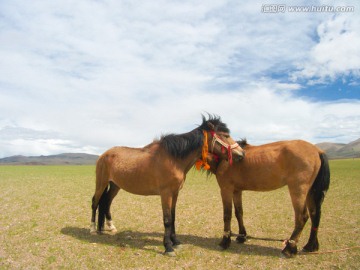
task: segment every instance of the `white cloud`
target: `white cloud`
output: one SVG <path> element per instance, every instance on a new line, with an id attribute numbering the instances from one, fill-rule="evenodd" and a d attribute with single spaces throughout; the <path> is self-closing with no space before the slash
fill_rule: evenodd
<path id="1" fill-rule="evenodd" d="M 142 146 L 164 133 L 181 133 L 195 128 L 201 121 L 200 114 L 206 112 L 219 114 L 232 130 L 235 138 L 247 137 L 251 143 L 261 143 L 274 140 L 300 138 L 318 142 L 325 138 L 336 141 L 347 141 L 358 138 L 359 114 L 358 101 L 331 103 L 313 102 L 295 97 L 294 93 L 303 86 L 296 80 L 290 83 L 286 78 L 310 79 L 336 76 L 351 73 L 355 79 L 350 83 L 357 84 L 358 45 L 352 47 L 351 42 L 357 45 L 359 34 L 356 17 L 346 14 L 334 17 L 330 14 L 261 14 L 262 2 L 243 4 L 233 1 L 101 1 L 58 1 L 34 2 L 16 0 L 0 3 L 0 138 L 1 156 L 16 154 L 44 154 L 75 151 L 100 152 L 113 145 Z M 286 82 L 278 80 L 273 74 L 280 75 Z M 313 36 L 316 30 L 319 36 L 317 41 Z M 354 58 L 347 57 L 349 50 Z M 17 132 L 9 135 L 9 129 Z"/>
<path id="2" fill-rule="evenodd" d="M 319 81 L 334 80 L 340 77 L 345 76 L 352 75 L 358 78 L 360 77 L 360 22 L 359 15 L 357 12 L 352 14 L 342 14 L 331 18 L 321 23 L 317 28 L 317 34 L 319 37 L 319 41 L 311 50 L 302 67 L 300 66 L 301 71 L 295 74 L 295 76 L 309 78 L 313 78 Z"/>
<path id="3" fill-rule="evenodd" d="M 100 149 L 98 148 L 86 145 L 79 145 L 75 142 L 65 138 L 62 135 L 52 131 L 46 130 L 37 130 L 26 128 L 11 126 L 6 126 L 0 129 L 0 156 L 3 157 L 15 154 L 37 155 L 42 154 L 44 155 L 59 152 L 77 152 L 98 153 Z"/>

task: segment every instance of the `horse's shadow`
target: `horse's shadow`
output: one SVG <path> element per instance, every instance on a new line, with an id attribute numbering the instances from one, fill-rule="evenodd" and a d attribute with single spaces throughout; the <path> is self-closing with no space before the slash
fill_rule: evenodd
<path id="1" fill-rule="evenodd" d="M 163 244 L 162 242 L 163 234 L 158 232 L 153 232 L 125 231 L 117 232 L 116 234 L 112 235 L 106 233 L 99 235 L 92 235 L 89 233 L 89 229 L 85 228 L 71 227 L 66 227 L 61 229 L 61 233 L 90 243 L 117 246 L 120 248 L 124 248 L 129 247 L 137 249 L 151 251 L 155 253 L 163 253 Z M 275 257 L 280 257 L 280 248 L 276 248 L 268 246 L 253 244 L 254 240 L 271 241 L 281 241 L 276 239 L 249 237 L 252 243 L 248 242 L 244 244 L 238 244 L 233 238 L 232 245 L 225 252 L 235 253 L 245 255 L 255 255 Z M 196 236 L 197 235 L 177 234 L 178 238 L 182 243 L 183 248 L 186 248 L 186 245 L 192 245 L 211 250 L 222 251 L 218 244 L 221 239 L 219 238 Z"/>

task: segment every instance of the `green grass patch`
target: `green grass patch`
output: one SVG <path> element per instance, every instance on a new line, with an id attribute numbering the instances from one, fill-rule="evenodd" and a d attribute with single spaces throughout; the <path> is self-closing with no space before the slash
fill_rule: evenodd
<path id="1" fill-rule="evenodd" d="M 248 234 L 255 237 L 242 246 L 234 241 L 228 251 L 220 251 L 218 247 L 222 233 L 222 207 L 220 194 L 216 179 L 191 170 L 178 199 L 176 227 L 179 238 L 183 243 L 183 248 L 177 251 L 177 258 L 169 258 L 162 255 L 164 249 L 162 244 L 163 230 L 160 197 L 154 196 L 139 196 L 120 191 L 112 206 L 113 220 L 119 231 L 114 235 L 89 235 L 89 228 L 91 213 L 91 200 L 95 186 L 95 166 L 0 166 L 0 203 L 2 210 L 0 217 L 0 269 L 163 269 L 167 268 L 184 269 L 360 269 L 360 250 L 356 248 L 344 251 L 314 255 L 300 255 L 293 259 L 282 259 L 280 253 L 283 246 L 279 240 L 288 238 L 293 230 L 293 211 L 287 188 L 264 193 L 254 192 L 244 192 L 244 219 Z M 320 251 L 330 251 L 360 245 L 359 229 L 360 225 L 360 200 L 358 194 L 360 187 L 360 160 L 330 160 L 331 174 L 331 185 L 324 202 L 319 234 Z M 299 248 L 305 244 L 309 235 L 310 227 L 308 223 L 300 239 Z M 233 216 L 232 231 L 237 232 L 237 222 Z"/>

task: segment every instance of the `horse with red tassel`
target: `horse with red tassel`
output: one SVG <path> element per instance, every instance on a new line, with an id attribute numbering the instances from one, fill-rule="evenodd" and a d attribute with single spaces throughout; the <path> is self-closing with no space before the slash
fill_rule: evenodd
<path id="1" fill-rule="evenodd" d="M 209 120 L 203 116 L 203 123 L 197 128 L 187 133 L 177 135 L 173 134 L 166 135 L 142 148 L 114 147 L 108 150 L 98 158 L 96 169 L 96 189 L 92 201 L 92 212 L 90 232 L 95 233 L 103 231 L 105 220 L 109 230 L 116 231 L 110 212 L 111 203 L 121 188 L 131 193 L 141 195 L 160 195 L 163 213 L 165 255 L 175 256 L 174 248 L 180 245 L 175 232 L 175 212 L 178 194 L 184 183 L 187 173 L 195 164 L 198 159 L 202 161 L 195 166 L 209 168 L 206 162 L 208 153 L 213 153 L 225 159 L 242 159 L 244 150 L 228 135 L 230 131 L 220 118 L 209 115 Z M 97 230 L 95 225 L 96 212 L 99 207 L 98 224 Z M 230 153 L 225 153 L 220 149 L 225 145 Z M 209 142 L 212 147 L 208 149 Z"/>

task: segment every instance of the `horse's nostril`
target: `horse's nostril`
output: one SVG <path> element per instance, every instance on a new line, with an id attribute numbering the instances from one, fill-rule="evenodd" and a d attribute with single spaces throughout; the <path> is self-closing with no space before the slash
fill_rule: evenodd
<path id="1" fill-rule="evenodd" d="M 236 155 L 234 158 L 235 161 L 239 161 L 243 159 L 245 157 L 242 155 Z"/>
<path id="2" fill-rule="evenodd" d="M 244 150 L 242 151 L 241 152 L 238 156 L 237 154 L 236 160 L 239 161 L 245 158 L 245 151 Z"/>

